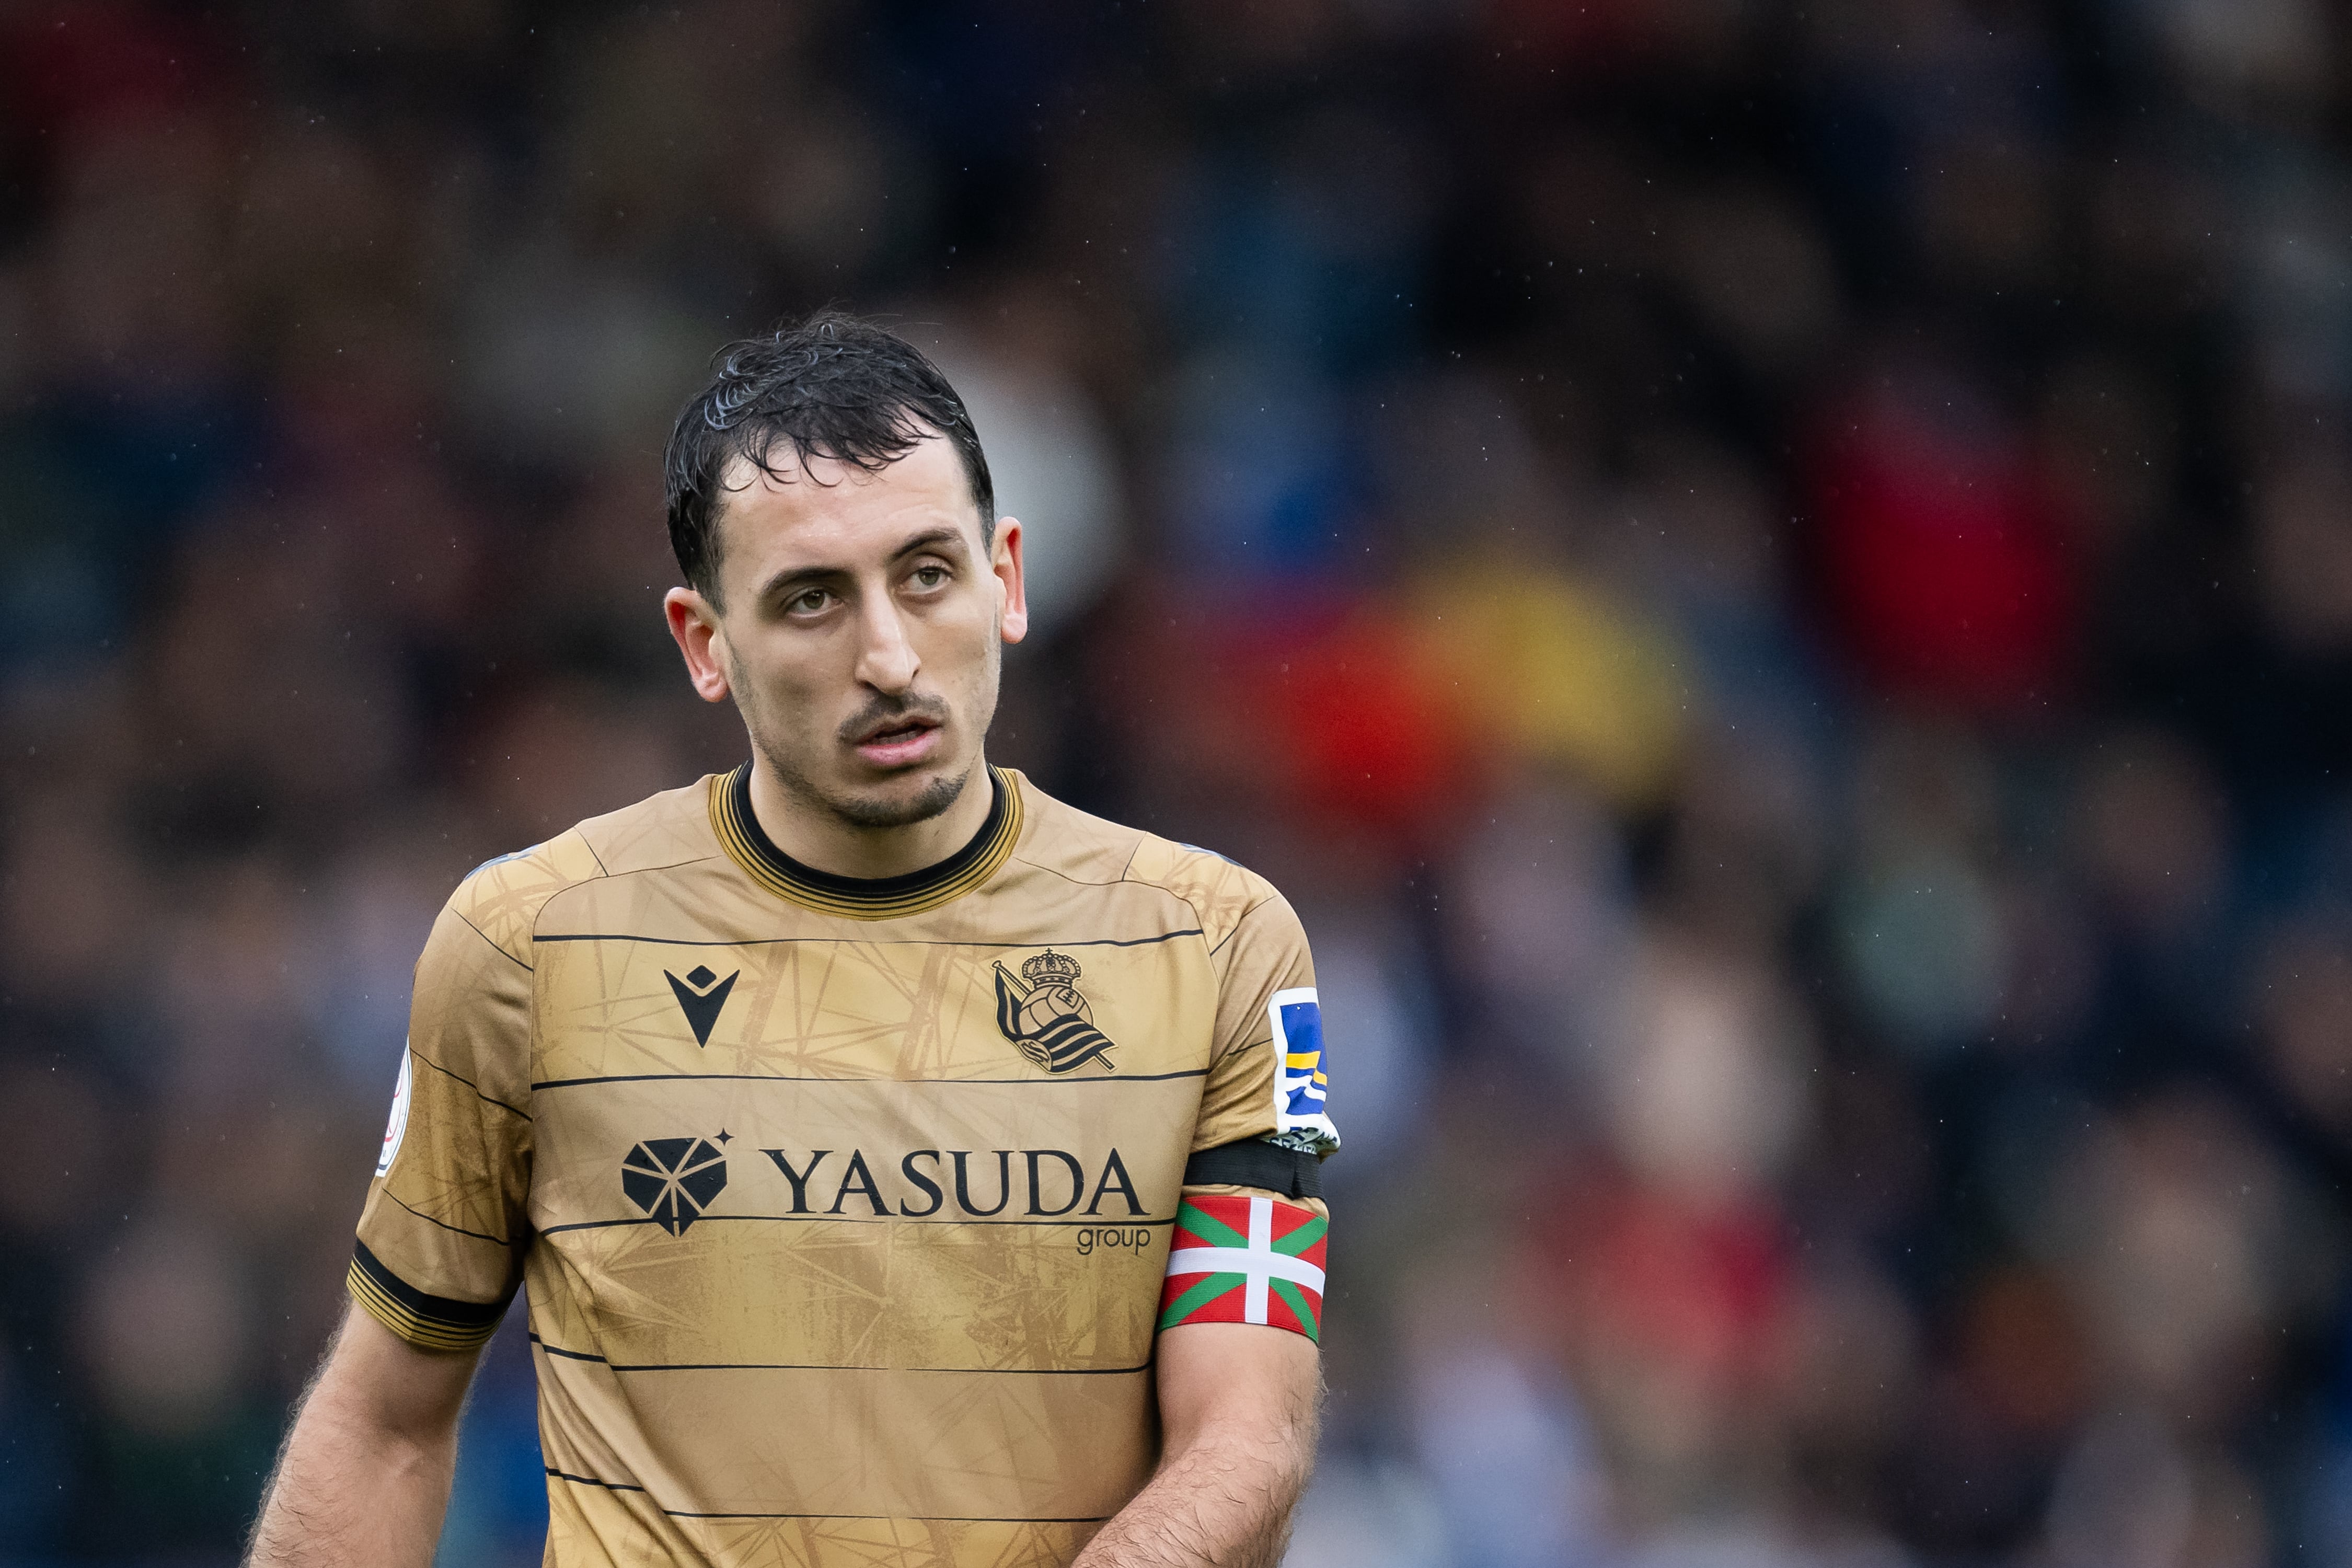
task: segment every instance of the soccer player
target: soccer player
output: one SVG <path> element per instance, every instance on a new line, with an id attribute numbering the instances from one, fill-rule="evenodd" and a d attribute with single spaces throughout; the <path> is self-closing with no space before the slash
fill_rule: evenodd
<path id="1" fill-rule="evenodd" d="M 294 1422 L 255 1532 L 255 1563 L 425 1564 L 446 1509 L 460 1406 L 478 1355 L 519 1286 L 526 1287 L 551 1508 L 551 1564 L 1264 1564 L 1278 1560 L 1316 1440 L 1324 1224 L 1318 1164 L 1339 1142 L 1325 1110 L 1318 996 L 1300 922 L 1274 888 L 1223 858 L 1081 814 L 984 759 L 1002 648 L 1025 632 L 1021 524 L 998 517 L 978 436 L 948 383 L 921 353 L 881 327 L 830 313 L 730 349 L 677 424 L 667 456 L 667 524 L 684 577 L 665 609 L 697 692 L 738 705 L 751 741 L 745 765 L 589 821 L 471 873 L 436 921 L 418 966 L 408 1046 L 347 1280 L 354 1303 Z"/>

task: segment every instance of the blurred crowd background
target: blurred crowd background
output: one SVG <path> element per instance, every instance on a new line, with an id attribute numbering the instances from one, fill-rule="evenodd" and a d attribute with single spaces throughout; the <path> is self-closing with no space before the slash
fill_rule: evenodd
<path id="1" fill-rule="evenodd" d="M 2234 1567 L 2352 1561 L 2352 16 L 2324 0 L 972 0 L 560 5 L 546 0 L 253 0 L 207 7 L 0 0 L 0 1561 L 215 1564 L 236 1553 L 287 1412 L 329 1331 L 403 1037 L 410 967 L 436 906 L 473 864 L 740 758 L 735 720 L 692 699 L 660 623 L 659 443 L 719 342 L 826 302 L 886 314 L 969 394 L 1006 510 L 1027 526 L 1039 630 L 1012 653 L 992 753 L 1075 804 L 1228 853 L 1286 889 L 1317 944 L 1339 1125 L 1325 1449 L 1290 1559 L 1301 1568 Z M 536 1562 L 542 1507 L 529 1361 L 506 1331 L 469 1411 L 446 1563 Z"/>

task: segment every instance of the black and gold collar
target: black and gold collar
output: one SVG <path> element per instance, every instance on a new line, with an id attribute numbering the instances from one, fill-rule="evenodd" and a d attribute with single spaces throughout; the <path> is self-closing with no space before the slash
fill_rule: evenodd
<path id="1" fill-rule="evenodd" d="M 709 810 L 718 838 L 730 858 L 762 886 L 778 896 L 825 915 L 876 921 L 918 914 L 941 906 L 981 886 L 1004 864 L 1021 833 L 1024 812 L 1018 785 L 1004 771 L 990 766 L 992 798 L 990 815 L 975 837 L 949 858 L 919 871 L 886 879 L 856 879 L 824 872 L 793 859 L 774 845 L 757 821 L 750 796 L 751 763 L 747 762 L 728 774 L 712 777 Z"/>

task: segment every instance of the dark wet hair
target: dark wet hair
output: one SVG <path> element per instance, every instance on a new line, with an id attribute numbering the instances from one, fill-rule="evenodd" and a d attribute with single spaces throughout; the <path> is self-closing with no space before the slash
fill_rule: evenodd
<path id="1" fill-rule="evenodd" d="M 719 527 L 726 493 L 721 481 L 736 457 L 745 458 L 772 477 L 794 466 L 806 477 L 808 458 L 818 456 L 877 472 L 935 433 L 948 438 L 961 462 L 980 519 L 983 542 L 993 542 L 994 495 L 989 470 L 969 413 L 942 374 L 921 352 L 885 326 L 830 309 L 762 336 L 732 342 L 714 354 L 712 378 L 679 412 L 665 453 L 665 503 L 672 550 L 688 584 L 715 602 L 720 554 Z"/>

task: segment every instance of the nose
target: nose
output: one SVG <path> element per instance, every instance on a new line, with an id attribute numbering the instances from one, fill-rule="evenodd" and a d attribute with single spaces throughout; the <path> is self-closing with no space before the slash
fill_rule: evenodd
<path id="1" fill-rule="evenodd" d="M 910 689 L 919 668 L 919 659 L 908 637 L 899 608 L 890 594 L 864 595 L 864 608 L 860 618 L 858 655 L 855 676 L 862 683 L 884 694 L 898 695 Z"/>

